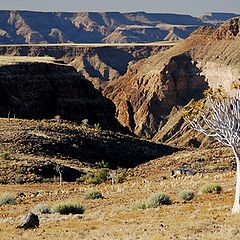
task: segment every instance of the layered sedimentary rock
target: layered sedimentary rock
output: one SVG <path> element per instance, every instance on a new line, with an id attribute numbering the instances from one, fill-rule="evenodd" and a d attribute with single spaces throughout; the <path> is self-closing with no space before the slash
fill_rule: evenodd
<path id="1" fill-rule="evenodd" d="M 212 13 L 199 18 L 188 15 L 161 13 L 156 13 L 134 12 L 130 13 L 110 12 L 42 12 L 20 11 L 8 11 L 2 10 L 0 13 L 0 43 L 4 43 L 8 44 L 13 43 L 67 43 L 71 42 L 80 43 L 94 43 L 109 42 L 114 43 L 137 42 L 152 42 L 164 40 L 174 40 L 185 39 L 189 34 L 200 26 L 211 25 L 215 24 L 227 19 L 236 16 L 233 14 L 224 14 Z"/>
<path id="2" fill-rule="evenodd" d="M 45 56 L 56 58 L 56 61 L 68 64 L 75 67 L 78 71 L 88 79 L 96 83 L 112 80 L 126 73 L 128 66 L 132 63 L 148 57 L 166 49 L 170 48 L 173 44 L 168 43 L 164 44 L 159 44 L 142 45 L 112 45 L 108 46 L 100 45 L 29 45 L 0 45 L 0 55 L 5 56 L 21 56 L 32 57 L 36 56 L 40 57 Z"/>
<path id="3" fill-rule="evenodd" d="M 108 129 L 121 130 L 122 128 L 115 118 L 115 106 L 111 101 L 104 98 L 101 93 L 94 88 L 91 82 L 88 81 L 72 67 L 58 64 L 41 62 L 23 62 L 0 66 L 0 117 L 7 117 L 7 116 L 20 118 L 35 119 L 53 118 L 59 114 L 61 118 L 80 122 L 84 119 L 88 119 L 90 124 L 98 123 L 103 127 Z"/>
<path id="4" fill-rule="evenodd" d="M 185 123 L 179 110 L 187 104 L 192 98 L 197 99 L 201 97 L 204 90 L 209 87 L 215 87 L 222 85 L 229 91 L 232 82 L 240 79 L 240 38 L 239 34 L 240 18 L 235 18 L 226 22 L 218 28 L 206 27 L 201 28 L 193 33 L 189 38 L 166 51 L 153 56 L 145 60 L 140 61 L 130 67 L 125 75 L 117 80 L 108 84 L 104 91 L 105 95 L 115 102 L 117 109 L 117 116 L 121 124 L 128 127 L 138 135 L 150 137 L 156 140 L 167 141 L 174 135 L 180 132 L 180 137 L 183 133 L 182 131 Z M 175 144 L 182 144 L 183 142 L 179 142 L 179 138 L 175 138 Z"/>

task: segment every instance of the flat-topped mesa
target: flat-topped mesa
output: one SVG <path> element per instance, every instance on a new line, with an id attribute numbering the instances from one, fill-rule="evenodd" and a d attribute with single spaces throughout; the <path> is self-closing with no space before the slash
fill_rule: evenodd
<path id="1" fill-rule="evenodd" d="M 115 118 L 115 106 L 111 101 L 103 97 L 101 93 L 94 88 L 91 82 L 88 81 L 71 66 L 61 65 L 43 62 L 29 62 L 21 63 L 12 63 L 9 65 L 0 66 L 0 117 L 7 117 L 9 113 L 11 117 L 33 119 L 46 119 L 53 118 L 57 115 L 60 115 L 61 119 L 71 120 L 80 122 L 84 119 L 88 119 L 91 125 L 99 123 L 103 128 L 115 130 L 124 130 Z"/>

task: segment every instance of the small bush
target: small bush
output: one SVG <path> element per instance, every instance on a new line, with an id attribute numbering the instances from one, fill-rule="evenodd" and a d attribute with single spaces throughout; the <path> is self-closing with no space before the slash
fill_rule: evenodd
<path id="1" fill-rule="evenodd" d="M 98 199 L 103 198 L 103 196 L 101 192 L 99 191 L 93 190 L 89 190 L 89 191 L 85 193 L 84 198 L 87 199 Z"/>
<path id="2" fill-rule="evenodd" d="M 194 197 L 194 192 L 187 190 L 188 191 L 183 191 L 179 193 L 179 198 L 185 201 L 189 201 L 193 199 Z"/>
<path id="3" fill-rule="evenodd" d="M 51 213 L 51 208 L 46 204 L 40 204 L 42 203 L 38 204 L 32 209 L 33 214 L 34 213 L 49 214 Z"/>
<path id="4" fill-rule="evenodd" d="M 215 193 L 219 194 L 222 190 L 222 187 L 220 185 L 216 184 L 207 184 L 209 185 L 205 185 L 201 190 L 201 192 L 205 194 L 206 193 Z"/>
<path id="5" fill-rule="evenodd" d="M 0 206 L 8 204 L 16 204 L 16 197 L 11 194 L 11 193 L 6 192 L 0 195 Z"/>
<path id="6" fill-rule="evenodd" d="M 102 169 L 98 169 L 96 172 L 92 173 L 89 173 L 85 175 L 78 178 L 77 181 L 80 182 L 90 183 L 95 184 L 99 184 L 105 182 L 107 179 L 109 171 L 109 169 L 105 168 L 100 168 Z"/>
<path id="7" fill-rule="evenodd" d="M 52 212 L 57 213 L 64 215 L 73 214 L 83 214 L 85 210 L 84 209 L 82 206 L 77 203 L 67 202 L 63 202 L 55 204 L 52 208 Z"/>
<path id="8" fill-rule="evenodd" d="M 19 174 L 15 176 L 15 183 L 19 184 L 23 184 L 24 183 L 24 179 L 22 175 L 20 174 Z"/>
<path id="9" fill-rule="evenodd" d="M 0 154 L 0 158 L 3 160 L 11 160 L 11 157 L 9 153 L 5 152 L 4 152 Z"/>
<path id="10" fill-rule="evenodd" d="M 169 196 L 166 195 L 162 193 L 156 193 L 154 194 L 147 199 L 146 204 L 147 208 L 156 208 L 160 206 L 161 205 L 170 205 L 172 202 Z"/>

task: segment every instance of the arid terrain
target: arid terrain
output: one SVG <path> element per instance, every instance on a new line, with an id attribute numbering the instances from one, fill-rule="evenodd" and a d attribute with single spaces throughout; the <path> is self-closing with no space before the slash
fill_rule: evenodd
<path id="1" fill-rule="evenodd" d="M 174 43 L 172 41 L 143 44 L 113 44 L 116 40 L 106 41 L 112 44 L 102 44 L 103 38 L 98 39 L 100 44 L 50 44 L 47 40 L 35 45 L 29 36 L 39 40 L 40 33 L 33 32 L 30 27 L 32 12 L 2 11 L 0 18 L 4 17 L 9 25 L 18 27 L 18 37 L 28 30 L 23 42 L 32 44 L 0 44 L 0 231 L 0 240 L 51 239 L 95 240 L 102 239 L 148 239 L 211 240 L 240 239 L 240 216 L 230 214 L 234 200 L 236 163 L 231 149 L 194 131 L 184 117 L 184 110 L 192 101 L 202 99 L 205 90 L 223 85 L 228 93 L 232 83 L 240 80 L 240 17 L 229 19 L 224 15 L 205 14 L 201 19 L 185 16 L 181 18 L 182 23 L 188 22 L 201 22 L 200 27 L 185 40 Z M 117 16 L 123 21 L 137 21 L 142 24 L 150 24 L 154 20 L 157 25 L 160 17 L 169 20 L 166 16 L 142 13 L 119 15 L 107 13 L 82 14 L 46 13 L 38 17 L 40 22 L 46 18 L 59 18 L 67 24 L 79 26 L 84 23 L 84 30 L 100 31 L 90 19 L 104 19 L 104 23 L 113 23 Z M 17 227 L 26 213 L 32 211 L 36 213 L 41 221 L 39 227 L 25 230 Z M 83 212 L 76 214 L 60 214 L 55 205 L 61 202 L 79 204 L 85 209 L 78 207 Z M 169 200 L 157 207 L 149 199 L 155 193 L 162 193 Z M 101 193 L 97 199 L 86 197 L 88 192 L 94 190 Z M 183 191 L 191 192 L 189 200 L 181 196 Z M 41 213 L 40 209 L 47 208 L 47 213 Z M 171 17 L 171 21 L 179 21 L 179 18 Z M 222 25 L 215 24 L 226 20 Z M 12 16 L 8 22 L 8 14 Z"/>
<path id="2" fill-rule="evenodd" d="M 208 13 L 198 18 L 190 15 L 179 14 L 157 13 L 135 12 L 126 13 L 114 12 L 46 12 L 22 11 L 8 11 L 0 10 L 0 17 L 1 22 L 0 29 L 0 43 L 6 44 L 37 43 L 131 43 L 138 42 L 143 43 L 152 42 L 156 42 L 164 40 L 176 41 L 187 38 L 191 32 L 202 26 L 212 26 L 221 23 L 226 20 L 237 16 L 237 14 L 229 13 Z"/>

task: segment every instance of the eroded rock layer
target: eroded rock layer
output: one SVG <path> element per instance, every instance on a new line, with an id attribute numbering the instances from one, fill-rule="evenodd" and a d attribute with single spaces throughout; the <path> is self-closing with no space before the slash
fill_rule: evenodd
<path id="1" fill-rule="evenodd" d="M 205 27 L 201 28 L 191 34 L 189 38 L 168 50 L 141 61 L 131 66 L 126 74 L 117 80 L 108 84 L 104 91 L 105 95 L 115 102 L 117 109 L 117 116 L 120 122 L 139 135 L 153 138 L 156 140 L 167 141 L 174 135 L 180 132 L 179 136 L 183 135 L 182 129 L 185 123 L 178 110 L 185 106 L 192 99 L 200 98 L 204 90 L 209 87 L 216 87 L 222 84 L 228 91 L 232 82 L 240 79 L 240 35 L 239 30 L 240 22 L 240 18 L 234 18 L 222 24 L 219 28 Z M 185 134 L 185 141 L 176 140 L 175 144 L 185 144 L 187 138 Z M 163 126 L 166 126 L 165 130 L 165 134 L 163 134 Z"/>

